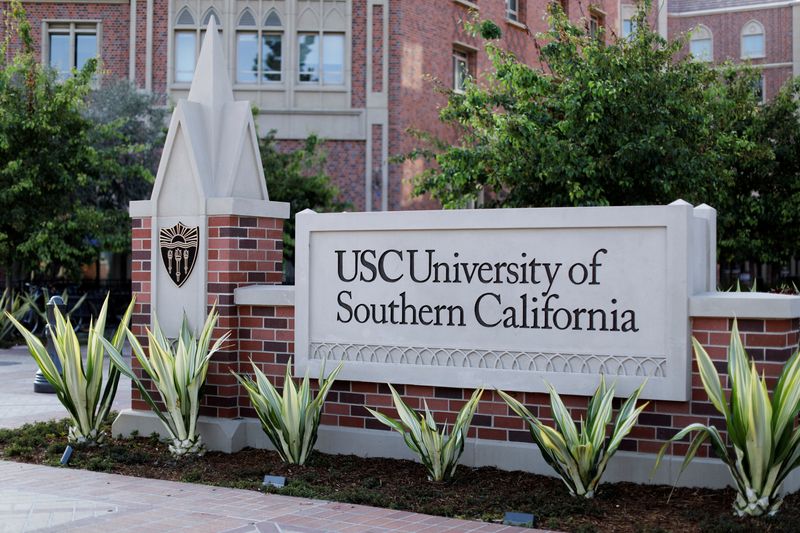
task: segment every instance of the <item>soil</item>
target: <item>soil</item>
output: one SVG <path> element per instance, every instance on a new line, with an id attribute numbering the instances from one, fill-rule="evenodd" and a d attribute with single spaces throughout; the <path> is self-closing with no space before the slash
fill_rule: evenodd
<path id="1" fill-rule="evenodd" d="M 110 439 L 104 446 L 76 449 L 67 468 L 78 468 L 136 476 L 216 485 L 264 491 L 261 483 L 265 474 L 285 476 L 288 484 L 282 489 L 268 488 L 267 492 L 377 506 L 451 517 L 498 522 L 507 510 L 534 513 L 537 527 L 573 532 L 609 531 L 614 532 L 709 532 L 750 531 L 787 532 L 800 530 L 800 495 L 794 494 L 787 498 L 777 516 L 769 519 L 736 519 L 731 511 L 734 491 L 678 488 L 620 483 L 603 484 L 593 500 L 584 500 L 571 497 L 559 479 L 526 473 L 460 466 L 453 482 L 446 484 L 428 482 L 422 466 L 412 461 L 324 454 L 316 452 L 305 467 L 285 465 L 274 451 L 248 449 L 232 454 L 210 452 L 200 458 L 176 460 L 170 456 L 166 445 L 154 437 L 131 439 Z M 66 421 L 29 425 L 17 430 L 0 430 L 0 459 L 58 465 L 66 442 Z"/>

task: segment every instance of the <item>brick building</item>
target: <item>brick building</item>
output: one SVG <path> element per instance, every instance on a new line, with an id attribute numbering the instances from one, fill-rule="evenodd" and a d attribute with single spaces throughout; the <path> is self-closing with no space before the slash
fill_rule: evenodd
<path id="1" fill-rule="evenodd" d="M 661 0 L 653 3 L 653 12 L 650 18 L 652 24 L 664 37 L 673 38 L 690 32 L 690 39 L 684 50 L 685 54 L 692 53 L 698 61 L 706 61 L 718 64 L 727 61 L 737 63 L 748 62 L 760 69 L 762 74 L 760 91 L 763 99 L 771 98 L 792 77 L 800 76 L 800 0 Z M 630 31 L 636 2 L 629 0 L 621 0 L 620 10 L 620 24 L 623 34 Z"/>
<path id="2" fill-rule="evenodd" d="M 42 60 L 64 73 L 98 54 L 108 77 L 133 79 L 139 88 L 165 95 L 173 102 L 187 96 L 205 26 L 211 16 L 218 18 L 237 100 L 249 100 L 261 110 L 257 123 L 262 134 L 274 128 L 284 148 L 296 146 L 313 131 L 327 140 L 328 170 L 355 210 L 408 209 L 430 206 L 432 202 L 411 197 L 409 179 L 421 169 L 414 163 L 388 164 L 389 156 L 405 153 L 416 145 L 406 132 L 410 128 L 423 129 L 445 137 L 449 134 L 438 121 L 437 112 L 447 98 L 433 91 L 435 80 L 455 88 L 465 73 L 474 75 L 487 68 L 488 60 L 478 41 L 465 33 L 463 24 L 472 9 L 500 24 L 505 45 L 530 64 L 536 63 L 536 52 L 531 34 L 545 30 L 547 0 L 59 0 L 24 0 Z M 617 31 L 619 21 L 617 0 L 561 0 L 570 18 Z M 0 12 L 9 5 L 0 1 Z"/>

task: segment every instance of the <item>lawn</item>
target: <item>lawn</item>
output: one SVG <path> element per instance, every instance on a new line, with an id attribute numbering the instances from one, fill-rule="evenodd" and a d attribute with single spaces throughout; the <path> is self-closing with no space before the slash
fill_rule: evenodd
<path id="1" fill-rule="evenodd" d="M 281 489 L 270 488 L 268 492 L 383 507 L 472 520 L 500 521 L 505 511 L 529 512 L 537 515 L 537 527 L 573 532 L 608 531 L 631 532 L 680 531 L 771 531 L 797 531 L 800 520 L 800 496 L 796 494 L 787 498 L 777 517 L 759 520 L 735 519 L 730 508 L 735 494 L 731 490 L 677 489 L 669 500 L 671 486 L 644 486 L 627 483 L 605 484 L 593 500 L 585 501 L 571 497 L 562 483 L 554 478 L 519 472 L 508 472 L 492 468 L 472 468 L 460 466 L 454 481 L 449 484 L 430 483 L 420 465 L 412 461 L 323 454 L 315 453 L 307 466 L 286 466 L 273 451 L 248 449 L 232 454 L 209 452 L 202 458 L 174 460 L 165 445 L 153 436 L 133 439 L 112 439 L 100 448 L 76 448 L 68 467 L 130 475 L 264 491 L 261 482 L 265 474 L 287 476 L 287 485 Z M 67 441 L 67 422 L 62 421 L 27 425 L 16 430 L 0 430 L 0 459 L 58 466 Z"/>

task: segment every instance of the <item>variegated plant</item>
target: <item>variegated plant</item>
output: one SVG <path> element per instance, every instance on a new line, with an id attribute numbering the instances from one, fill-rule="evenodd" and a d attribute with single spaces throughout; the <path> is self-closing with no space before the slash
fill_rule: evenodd
<path id="1" fill-rule="evenodd" d="M 548 383 L 552 413 L 556 427 L 551 427 L 543 423 L 520 402 L 503 391 L 498 391 L 511 408 L 528 423 L 532 437 L 546 461 L 556 472 L 567 486 L 572 495 L 587 498 L 594 496 L 609 461 L 619 447 L 622 440 L 636 424 L 639 415 L 648 403 L 636 406 L 644 383 L 624 402 L 617 415 L 610 437 L 606 436 L 608 426 L 612 419 L 612 403 L 614 396 L 614 385 L 608 388 L 602 375 L 601 382 L 588 404 L 586 420 L 581 419 L 580 433 L 556 390 Z"/>
<path id="2" fill-rule="evenodd" d="M 796 352 L 785 365 L 770 400 L 765 378 L 759 376 L 754 363 L 749 358 L 742 343 L 736 321 L 734 321 L 727 356 L 730 397 L 726 399 L 716 368 L 703 346 L 694 338 L 693 343 L 697 364 L 702 382 L 711 403 L 725 418 L 728 436 L 732 447 L 731 451 L 715 426 L 697 423 L 688 425 L 662 447 L 657 457 L 654 472 L 672 441 L 680 440 L 692 432 L 697 432 L 686 453 L 680 472 L 684 471 L 704 442 L 709 439 L 713 452 L 728 466 L 738 492 L 733 506 L 738 515 L 757 516 L 776 513 L 783 500 L 780 489 L 782 483 L 791 471 L 800 466 L 800 430 L 794 425 L 800 408 L 800 352 Z"/>
<path id="3" fill-rule="evenodd" d="M 209 314 L 198 337 L 194 337 L 185 315 L 177 339 L 173 342 L 164 335 L 155 316 L 153 331 L 147 330 L 149 354 L 146 354 L 138 339 L 128 328 L 126 334 L 132 347 L 132 351 L 144 371 L 154 384 L 166 409 L 164 414 L 148 390 L 126 362 L 119 351 L 108 342 L 104 342 L 114 365 L 126 376 L 130 378 L 144 400 L 163 423 L 172 440 L 168 450 L 177 457 L 189 454 L 201 455 L 204 451 L 202 440 L 197 430 L 197 426 L 200 404 L 200 389 L 205 380 L 211 357 L 222 348 L 230 333 L 225 333 L 211 345 L 211 338 L 219 316 L 214 306 Z"/>
<path id="4" fill-rule="evenodd" d="M 134 299 L 129 305 L 111 341 L 103 338 L 107 315 L 108 295 L 96 320 L 90 328 L 86 350 L 86 359 L 84 363 L 78 338 L 68 318 L 64 317 L 56 306 L 54 327 L 51 331 L 55 351 L 61 366 L 59 371 L 40 339 L 7 313 L 9 319 L 23 336 L 30 352 L 44 376 L 53 387 L 58 398 L 70 414 L 69 442 L 91 445 L 102 442 L 104 435 L 100 428 L 110 410 L 116 394 L 120 374 L 114 365 L 110 365 L 107 379 L 103 382 L 105 345 L 112 346 L 115 351 L 121 351 L 125 337 L 125 331 L 133 309 Z"/>
<path id="5" fill-rule="evenodd" d="M 291 361 L 287 363 L 282 395 L 278 393 L 276 389 L 255 363 L 251 361 L 255 382 L 248 376 L 234 375 L 245 388 L 261 422 L 262 428 L 282 459 L 287 463 L 303 465 L 309 457 L 315 445 L 324 401 L 343 365 L 341 362 L 326 378 L 324 366 L 319 381 L 319 390 L 313 400 L 308 374 L 306 374 L 298 389 L 291 377 Z"/>
<path id="6" fill-rule="evenodd" d="M 449 437 L 446 423 L 440 432 L 426 403 L 423 399 L 425 416 L 419 415 L 405 404 L 395 389 L 389 384 L 395 406 L 401 419 L 396 420 L 375 410 L 367 408 L 379 421 L 403 435 L 406 444 L 418 457 L 428 472 L 429 479 L 439 482 L 451 480 L 455 472 L 463 450 L 470 424 L 484 389 L 475 390 L 469 401 L 461 408 L 454 422 Z"/>

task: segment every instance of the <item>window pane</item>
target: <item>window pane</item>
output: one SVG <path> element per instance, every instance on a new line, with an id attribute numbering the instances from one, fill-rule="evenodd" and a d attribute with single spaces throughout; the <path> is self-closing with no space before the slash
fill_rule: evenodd
<path id="1" fill-rule="evenodd" d="M 318 35 L 312 35 L 307 34 L 298 36 L 299 42 L 299 53 L 298 60 L 299 82 L 319 82 L 319 42 Z"/>
<path id="2" fill-rule="evenodd" d="M 262 68 L 265 81 L 272 82 L 281 82 L 282 41 L 281 35 L 269 34 L 262 35 L 262 58 L 263 64 Z"/>
<path id="3" fill-rule="evenodd" d="M 712 61 L 712 39 L 694 39 L 690 41 L 690 51 L 697 60 L 704 61 Z"/>
<path id="4" fill-rule="evenodd" d="M 76 37 L 75 65 L 77 69 L 82 69 L 83 67 L 89 59 L 96 57 L 97 53 L 97 38 L 95 34 L 77 34 Z"/>
<path id="5" fill-rule="evenodd" d="M 622 37 L 626 38 L 630 36 L 634 33 L 635 27 L 635 22 L 631 19 L 624 19 L 622 26 Z"/>
<path id="6" fill-rule="evenodd" d="M 467 59 L 463 54 L 454 55 L 454 85 L 453 87 L 455 91 L 462 92 L 466 90 L 466 81 L 468 74 L 468 64 Z"/>
<path id="7" fill-rule="evenodd" d="M 236 81 L 240 83 L 256 83 L 258 79 L 258 44 L 257 33 L 251 33 L 237 32 L 237 39 L 236 74 Z"/>
<path id="8" fill-rule="evenodd" d="M 325 84 L 340 85 L 344 83 L 344 34 L 325 34 L 323 45 L 323 81 Z"/>
<path id="9" fill-rule="evenodd" d="M 196 47 L 195 45 L 196 35 L 194 31 L 187 32 L 175 32 L 175 82 L 192 82 L 195 66 L 195 53 Z"/>
<path id="10" fill-rule="evenodd" d="M 765 55 L 764 38 L 764 34 L 757 34 L 755 35 L 747 35 L 742 38 L 742 55 L 745 57 L 760 57 Z"/>
<path id="11" fill-rule="evenodd" d="M 506 0 L 507 8 L 507 15 L 509 19 L 514 20 L 518 20 L 518 15 L 517 0 Z"/>
<path id="12" fill-rule="evenodd" d="M 69 74 L 70 68 L 70 38 L 68 34 L 49 34 L 49 65 L 58 72 L 60 78 L 64 78 Z"/>

